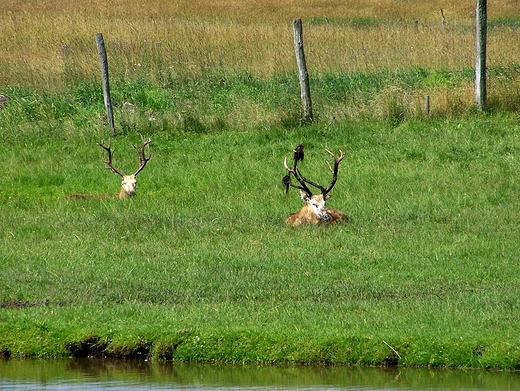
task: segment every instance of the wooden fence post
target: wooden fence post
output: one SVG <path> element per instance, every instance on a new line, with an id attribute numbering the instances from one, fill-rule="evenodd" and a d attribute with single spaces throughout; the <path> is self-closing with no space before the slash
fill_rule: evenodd
<path id="1" fill-rule="evenodd" d="M 303 110 L 303 118 L 304 122 L 313 122 L 312 105 L 310 91 L 309 78 L 307 70 L 303 44 L 302 21 L 301 19 L 296 19 L 293 21 L 294 43 L 298 72 Z"/>
<path id="2" fill-rule="evenodd" d="M 475 94 L 476 104 L 479 109 L 483 111 L 486 107 L 486 98 L 487 94 L 486 89 L 486 50 L 487 28 L 487 0 L 477 0 L 476 9 L 476 55 L 475 78 Z"/>
<path id="3" fill-rule="evenodd" d="M 97 33 L 95 37 L 99 56 L 101 65 L 103 87 L 104 101 L 107 113 L 108 123 L 109 121 L 110 132 L 112 136 L 115 134 L 114 120 L 110 95 L 109 81 L 108 64 L 106 52 L 103 37 L 101 33 Z"/>

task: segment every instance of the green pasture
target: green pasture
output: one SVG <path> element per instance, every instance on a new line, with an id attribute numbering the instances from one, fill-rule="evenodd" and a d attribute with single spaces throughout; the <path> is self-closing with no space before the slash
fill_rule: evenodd
<path id="1" fill-rule="evenodd" d="M 313 125 L 300 126 L 297 84 L 289 78 L 263 80 L 240 75 L 199 80 L 172 80 L 159 88 L 148 84 L 114 85 L 117 136 L 112 137 L 115 166 L 128 173 L 138 168 L 131 144 L 140 142 L 139 134 L 153 139 L 151 160 L 139 176 L 137 197 L 118 201 L 119 178 L 103 166 L 98 142 L 109 137 L 98 87 L 78 83 L 67 93 L 56 95 L 10 87 L 8 104 L 0 111 L 2 178 L 0 189 L 0 352 L 7 357 L 56 357 L 67 356 L 144 357 L 159 360 L 247 363 L 341 364 L 518 368 L 520 363 L 519 182 L 520 128 L 516 114 L 505 110 L 426 118 L 400 109 L 399 100 L 391 101 L 384 112 L 355 118 L 336 116 L 344 95 L 367 101 L 376 95 L 381 75 L 324 75 L 316 87 L 316 121 Z M 305 144 L 306 156 L 300 167 L 304 175 L 323 184 L 330 182 L 325 149 L 346 152 L 329 205 L 350 215 L 351 224 L 328 227 L 284 227 L 283 219 L 302 205 L 294 188 L 286 195 L 282 186 L 283 160 L 299 142 Z M 467 76 L 413 70 L 396 78 L 402 85 L 455 82 Z M 137 108 L 124 109 L 125 100 Z M 68 198 L 72 194 L 84 194 L 85 198 Z"/>

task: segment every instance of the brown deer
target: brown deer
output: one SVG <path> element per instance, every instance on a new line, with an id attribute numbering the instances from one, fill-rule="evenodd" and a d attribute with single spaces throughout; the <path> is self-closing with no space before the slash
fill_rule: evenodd
<path id="1" fill-rule="evenodd" d="M 349 223 L 349 218 L 342 211 L 326 207 L 326 202 L 330 197 L 328 194 L 336 184 L 339 165 L 341 161 L 344 157 L 344 153 L 340 150 L 339 158 L 327 149 L 325 150 L 334 158 L 334 167 L 333 169 L 327 160 L 326 162 L 330 170 L 333 175 L 331 183 L 326 188 L 304 177 L 297 167 L 298 161 L 303 160 L 303 147 L 300 143 L 294 151 L 294 164 L 292 168 L 287 165 L 287 158 L 284 159 L 284 166 L 288 173 L 283 179 L 283 183 L 286 187 L 286 193 L 291 186 L 300 190 L 301 197 L 305 204 L 297 213 L 290 214 L 285 220 L 285 224 L 296 226 L 308 224 L 317 225 L 344 223 Z M 310 185 L 320 190 L 320 194 L 313 194 L 308 185 Z M 295 177 L 299 184 L 292 183 L 291 176 Z"/>
<path id="2" fill-rule="evenodd" d="M 114 167 L 112 161 L 112 157 L 113 153 L 111 149 L 111 144 L 110 139 L 107 147 L 103 142 L 97 144 L 103 149 L 102 154 L 102 159 L 108 169 L 122 177 L 121 187 L 122 186 L 118 196 L 120 199 L 130 197 L 136 194 L 137 179 L 136 178 L 139 173 L 144 169 L 151 156 L 150 142 L 152 142 L 151 138 L 146 141 L 141 135 L 141 146 L 139 147 L 133 146 L 138 155 L 139 161 L 139 168 L 131 175 L 126 175 Z M 105 152 L 108 154 L 107 159 L 105 159 Z M 144 153 L 146 149 L 147 153 Z"/>

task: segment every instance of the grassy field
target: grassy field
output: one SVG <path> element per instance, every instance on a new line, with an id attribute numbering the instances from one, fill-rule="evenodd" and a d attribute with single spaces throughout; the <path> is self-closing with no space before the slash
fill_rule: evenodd
<path id="1" fill-rule="evenodd" d="M 208 135 L 159 132 L 148 134 L 153 140 L 153 158 L 141 175 L 137 197 L 126 201 L 117 200 L 118 177 L 103 168 L 96 142 L 101 136 L 93 131 L 41 124 L 28 131 L 27 124 L 3 133 L 8 143 L 2 143 L 3 183 L 0 193 L 1 237 L 0 348 L 9 356 L 106 355 L 120 357 L 151 355 L 163 359 L 246 362 L 339 363 L 462 366 L 517 368 L 520 357 L 518 335 L 518 165 L 515 158 L 520 146 L 517 120 L 508 114 L 467 118 L 406 122 L 395 128 L 385 123 L 342 123 L 324 133 L 320 126 L 248 132 L 216 132 Z M 283 157 L 302 139 L 308 146 L 304 170 L 325 183 L 330 178 L 323 160 L 325 147 L 347 152 L 329 204 L 350 214 L 352 224 L 327 228 L 292 228 L 283 226 L 283 217 L 301 206 L 297 194 L 285 195 L 281 183 Z M 129 144 L 137 141 L 136 133 L 114 139 L 116 165 L 133 170 L 137 163 Z M 64 199 L 69 193 L 115 194 L 109 199 Z"/>
<path id="2" fill-rule="evenodd" d="M 397 101 L 407 112 L 415 114 L 424 108 L 425 95 L 430 95 L 433 113 L 449 114 L 473 106 L 474 32 L 474 1 L 464 0 L 448 6 L 442 1 L 413 1 L 377 0 L 320 2 L 306 0 L 296 3 L 267 0 L 213 2 L 208 0 L 184 1 L 157 0 L 145 5 L 138 1 L 83 2 L 32 0 L 23 2 L 8 0 L 3 2 L 0 12 L 1 53 L 0 94 L 8 86 L 20 86 L 48 91 L 65 91 L 86 81 L 91 84 L 99 84 L 99 63 L 94 38 L 97 32 L 103 33 L 108 53 L 113 88 L 129 82 L 147 82 L 157 87 L 167 87 L 187 78 L 204 80 L 209 73 L 218 81 L 239 74 L 264 79 L 295 73 L 295 59 L 293 45 L 292 20 L 299 17 L 303 19 L 305 48 L 312 90 L 322 87 L 322 78 L 338 74 L 358 75 L 388 73 L 393 77 L 384 77 L 384 87 L 369 100 L 350 95 L 342 95 L 344 103 L 328 116 L 340 119 L 366 113 L 379 113 Z M 516 49 L 520 44 L 519 33 L 520 13 L 514 1 L 498 0 L 489 3 L 488 69 L 495 77 L 490 77 L 488 91 L 491 105 L 517 110 L 520 85 Z M 412 68 L 423 69 L 432 73 L 425 84 L 399 84 L 399 74 Z M 446 15 L 447 25 L 441 25 L 441 7 Z M 244 106 L 254 112 L 245 101 Z"/>
<path id="3" fill-rule="evenodd" d="M 5 1 L 0 11 L 1 59 L 0 92 L 10 99 L 0 113 L 2 171 L 0 193 L 0 351 L 5 356 L 65 356 L 148 357 L 183 361 L 485 367 L 510 369 L 520 367 L 518 275 L 519 178 L 518 65 L 508 43 L 518 39 L 518 13 L 511 2 L 490 2 L 490 111 L 481 114 L 472 108 L 472 4 L 464 2 L 445 10 L 449 25 L 440 25 L 440 2 L 379 1 L 346 7 L 347 3 L 302 2 L 298 7 L 270 2 L 155 2 L 144 9 L 136 3 L 112 2 L 109 8 L 99 3 L 27 1 Z M 304 173 L 322 183 L 329 182 L 325 148 L 346 153 L 329 205 L 347 212 L 352 222 L 346 226 L 294 228 L 283 225 L 283 219 L 302 205 L 295 191 L 285 195 L 281 182 L 284 159 L 300 141 L 306 146 Z M 139 143 L 139 134 L 152 138 L 153 157 L 140 175 L 137 197 L 118 201 L 119 177 L 104 169 L 96 143 L 108 137 L 93 37 L 102 30 L 108 46 L 116 120 L 115 165 L 127 173 L 138 168 L 132 143 Z M 303 16 L 316 118 L 313 124 L 301 127 L 299 93 L 293 62 L 291 20 Z M 424 94 L 432 96 L 432 116 L 425 118 L 423 109 Z M 80 192 L 87 198 L 67 198 Z M 427 46 L 436 50 L 410 50 Z"/>

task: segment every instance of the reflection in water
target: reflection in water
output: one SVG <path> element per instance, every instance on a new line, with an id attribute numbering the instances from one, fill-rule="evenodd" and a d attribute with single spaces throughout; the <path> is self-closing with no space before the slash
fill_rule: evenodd
<path id="1" fill-rule="evenodd" d="M 415 369 L 405 368 L 304 367 L 242 366 L 161 363 L 127 360 L 79 359 L 55 360 L 0 360 L 0 390 L 101 390 L 105 389 L 116 390 L 209 390 L 249 389 L 260 390 L 293 390 L 316 389 L 339 390 L 458 390 L 462 389 L 481 390 L 520 390 L 520 374 L 512 372 L 499 372 Z"/>

